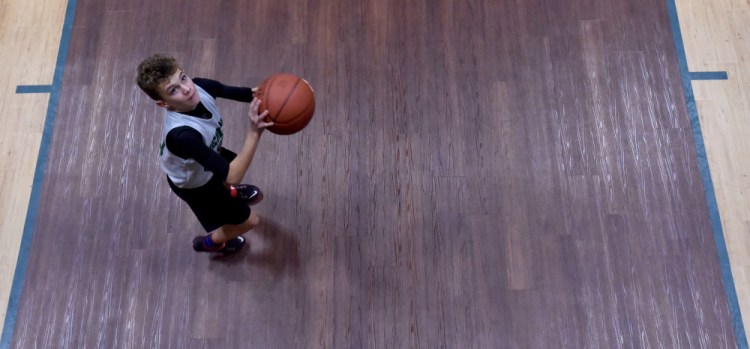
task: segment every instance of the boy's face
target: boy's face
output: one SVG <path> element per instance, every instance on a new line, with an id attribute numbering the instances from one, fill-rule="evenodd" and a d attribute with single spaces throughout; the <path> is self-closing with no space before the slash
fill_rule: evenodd
<path id="1" fill-rule="evenodd" d="M 168 80 L 159 85 L 159 93 L 162 99 L 156 102 L 157 105 L 178 112 L 185 112 L 194 110 L 200 102 L 200 97 L 192 80 L 179 68 Z"/>

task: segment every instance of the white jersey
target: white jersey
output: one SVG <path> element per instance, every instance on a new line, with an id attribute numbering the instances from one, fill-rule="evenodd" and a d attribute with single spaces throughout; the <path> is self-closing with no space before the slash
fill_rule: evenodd
<path id="1" fill-rule="evenodd" d="M 212 178 L 213 174 L 196 161 L 192 159 L 184 159 L 171 153 L 166 146 L 166 136 L 172 129 L 183 126 L 191 127 L 202 135 L 205 145 L 218 152 L 221 147 L 223 138 L 222 126 L 223 122 L 214 98 L 199 86 L 195 85 L 201 101 L 206 108 L 213 116 L 209 119 L 204 119 L 169 110 L 165 110 L 162 140 L 160 148 L 160 163 L 163 170 L 177 187 L 189 189 L 199 187 L 205 184 Z"/>

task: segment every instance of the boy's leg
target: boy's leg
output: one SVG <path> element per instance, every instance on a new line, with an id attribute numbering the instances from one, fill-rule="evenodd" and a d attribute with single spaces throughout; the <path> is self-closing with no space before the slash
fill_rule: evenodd
<path id="1" fill-rule="evenodd" d="M 260 219 L 258 215 L 251 211 L 250 217 L 243 223 L 236 225 L 227 224 L 213 231 L 207 235 L 196 237 L 193 241 L 193 249 L 198 252 L 219 252 L 223 254 L 231 254 L 240 250 L 245 245 L 245 238 L 241 236 L 259 223 Z"/>
<path id="2" fill-rule="evenodd" d="M 210 233 L 212 239 L 215 243 L 220 244 L 224 243 L 230 240 L 247 232 L 256 226 L 260 222 L 260 218 L 255 212 L 251 212 L 251 213 L 247 220 L 241 224 L 235 225 L 227 224 L 217 229 Z"/>

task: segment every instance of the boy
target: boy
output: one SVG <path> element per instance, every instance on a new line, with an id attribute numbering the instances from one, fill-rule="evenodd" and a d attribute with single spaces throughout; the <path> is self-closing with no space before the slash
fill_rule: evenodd
<path id="1" fill-rule="evenodd" d="M 262 200 L 262 194 L 256 186 L 240 184 L 253 158 L 263 129 L 273 124 L 262 121 L 268 111 L 258 114 L 259 102 L 250 88 L 226 86 L 217 81 L 197 78 L 193 80 L 188 77 L 173 57 L 162 55 L 153 55 L 139 64 L 137 82 L 140 88 L 155 101 L 158 107 L 164 108 L 164 122 L 160 154 L 161 167 L 167 175 L 167 180 L 172 191 L 189 205 L 208 234 L 193 239 L 193 249 L 198 252 L 214 252 L 229 254 L 239 251 L 245 244 L 244 234 L 258 224 L 261 218 L 248 207 Z M 223 131 L 223 121 L 216 104 L 216 97 L 251 103 L 248 114 L 250 122 L 241 151 L 237 154 L 222 147 Z"/>

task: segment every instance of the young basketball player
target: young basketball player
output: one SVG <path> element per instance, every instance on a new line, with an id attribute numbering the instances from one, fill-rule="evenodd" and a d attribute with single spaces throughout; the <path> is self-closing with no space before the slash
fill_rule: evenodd
<path id="1" fill-rule="evenodd" d="M 263 130 L 273 124 L 262 121 L 268 112 L 258 113 L 260 101 L 255 97 L 251 88 L 227 86 L 217 81 L 197 78 L 191 79 L 172 56 L 154 55 L 144 60 L 138 67 L 137 82 L 140 88 L 164 110 L 163 133 L 159 151 L 161 167 L 167 176 L 167 182 L 174 193 L 188 204 L 208 234 L 193 239 L 193 250 L 200 252 L 214 252 L 229 254 L 239 251 L 245 244 L 244 234 L 258 224 L 260 218 L 248 207 L 262 200 L 262 194 L 257 187 L 240 183 L 251 163 Z M 222 147 L 223 131 L 223 120 L 216 103 L 216 97 L 251 103 L 248 114 L 250 123 L 246 133 L 243 146 L 238 155 Z"/>

